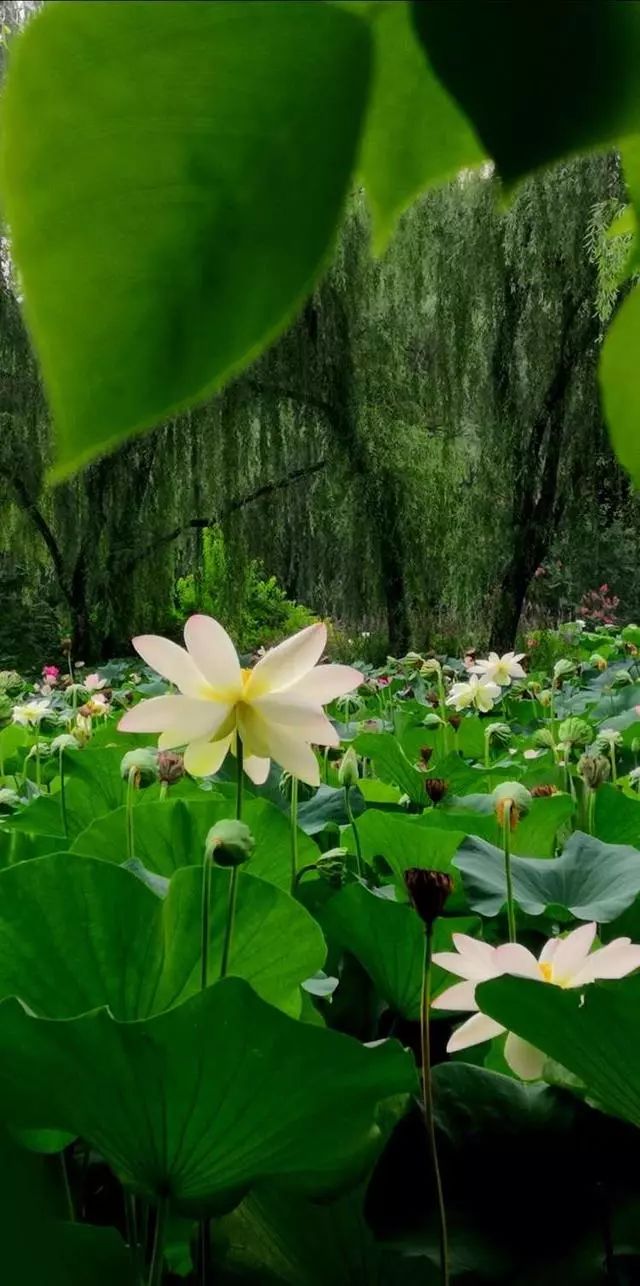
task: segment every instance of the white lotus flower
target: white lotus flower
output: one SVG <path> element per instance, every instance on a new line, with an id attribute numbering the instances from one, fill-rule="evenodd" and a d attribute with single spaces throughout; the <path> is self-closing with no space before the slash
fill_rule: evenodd
<path id="1" fill-rule="evenodd" d="M 492 709 L 494 701 L 500 697 L 500 689 L 496 683 L 490 680 L 478 678 L 476 674 L 471 674 L 469 680 L 464 682 L 457 682 L 452 685 L 446 704 L 453 707 L 458 711 L 474 706 L 481 711 L 486 712 Z"/>
<path id="2" fill-rule="evenodd" d="M 328 702 L 355 689 L 364 679 L 357 669 L 342 665 L 317 665 L 326 645 L 326 627 L 320 623 L 307 627 L 263 655 L 253 669 L 241 670 L 235 647 L 222 625 L 209 616 L 194 615 L 184 624 L 185 649 L 165 638 L 149 635 L 133 639 L 133 646 L 145 662 L 177 687 L 180 693 L 147 699 L 126 713 L 118 725 L 121 731 L 160 733 L 159 749 L 168 750 L 185 746 L 185 769 L 194 776 L 207 776 L 218 771 L 229 751 L 236 754 L 238 736 L 242 739 L 244 768 L 256 785 L 266 781 L 271 759 L 300 780 L 315 786 L 319 785 L 319 768 L 311 744 L 339 746 L 339 736 L 322 708 Z"/>
<path id="3" fill-rule="evenodd" d="M 13 710 L 13 722 L 22 726 L 36 726 L 50 713 L 51 709 L 49 700 L 31 700 L 15 706 Z"/>
<path id="4" fill-rule="evenodd" d="M 486 659 L 481 659 L 473 664 L 473 673 L 483 676 L 487 680 L 493 681 L 502 687 L 511 685 L 512 680 L 526 677 L 526 673 L 520 663 L 525 654 L 523 653 L 516 654 L 512 651 L 506 653 L 499 657 L 497 653 L 492 651 Z"/>
<path id="5" fill-rule="evenodd" d="M 550 939 L 543 948 L 538 959 L 524 946 L 514 943 L 494 947 L 461 934 L 452 935 L 456 952 L 435 953 L 433 959 L 436 964 L 464 980 L 441 993 L 433 1002 L 432 1007 L 454 1011 L 473 1011 L 473 1015 L 454 1032 L 447 1045 L 448 1053 L 462 1050 L 501 1034 L 505 1028 L 479 1010 L 475 997 L 476 984 L 504 975 L 524 977 L 566 988 L 582 987 L 599 979 L 620 979 L 640 967 L 640 946 L 631 943 L 631 938 L 619 938 L 591 953 L 597 927 L 596 923 L 587 923 L 570 932 L 566 937 Z M 505 1056 L 510 1066 L 523 1080 L 541 1078 L 546 1055 L 509 1031 L 505 1046 Z"/>

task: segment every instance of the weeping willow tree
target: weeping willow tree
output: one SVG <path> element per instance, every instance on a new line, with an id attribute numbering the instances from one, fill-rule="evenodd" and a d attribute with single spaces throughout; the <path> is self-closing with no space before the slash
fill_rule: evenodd
<path id="1" fill-rule="evenodd" d="M 0 575 L 13 612 L 5 613 L 4 654 L 24 648 L 29 621 L 36 651 L 48 629 L 70 627 L 78 652 L 92 658 L 121 648 L 133 631 L 168 628 L 175 576 L 201 567 L 201 534 L 210 524 L 221 524 L 231 556 L 230 606 L 242 589 L 243 566 L 257 554 L 293 596 L 355 628 L 383 631 L 394 651 L 444 635 L 511 643 L 536 566 L 560 546 L 566 559 L 584 563 L 584 534 L 622 522 L 635 541 L 639 522 L 635 504 L 609 451 L 599 409 L 595 371 L 602 326 L 597 314 L 598 272 L 585 241 L 595 206 L 619 197 L 622 185 L 615 157 L 573 161 L 526 183 L 505 211 L 499 185 L 489 171 L 469 174 L 418 202 L 405 216 L 384 259 L 372 261 L 365 193 L 353 193 L 333 263 L 323 283 L 287 335 L 217 399 L 118 452 L 52 492 L 42 484 L 50 449 L 48 417 L 8 274 L 4 279 L 0 309 L 0 522 Z"/>

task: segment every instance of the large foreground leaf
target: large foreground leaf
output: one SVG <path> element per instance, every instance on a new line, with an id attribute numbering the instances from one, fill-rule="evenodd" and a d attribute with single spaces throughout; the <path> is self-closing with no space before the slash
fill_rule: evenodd
<path id="1" fill-rule="evenodd" d="M 136 810 L 133 829 L 135 855 L 148 870 L 169 878 L 182 867 L 202 863 L 207 832 L 219 820 L 233 816 L 235 803 L 212 795 L 195 801 L 177 800 L 140 804 Z M 254 836 L 255 844 L 250 863 L 250 872 L 288 890 L 291 881 L 290 824 L 286 816 L 272 804 L 264 800 L 249 798 L 244 803 L 243 818 Z M 127 838 L 126 809 L 121 807 L 91 824 L 73 842 L 71 850 L 120 864 L 127 859 Z M 319 855 L 315 844 L 300 830 L 298 834 L 299 864 L 313 863 Z"/>
<path id="2" fill-rule="evenodd" d="M 14 48 L 3 111 L 3 196 L 25 298 L 25 307 L 58 429 L 58 478 L 135 432 L 204 397 L 259 351 L 286 322 L 311 285 L 330 246 L 348 186 L 366 100 L 370 48 L 369 25 L 336 6 L 291 0 L 287 3 L 86 3 L 51 5 L 30 24 Z"/>
<path id="3" fill-rule="evenodd" d="M 184 868 L 173 877 L 166 900 L 161 900 L 131 872 L 112 864 L 71 854 L 60 854 L 22 863 L 0 873 L 0 998 L 17 995 L 37 1013 L 50 1018 L 74 1017 L 107 1004 L 117 1019 L 136 1019 L 158 1013 L 194 994 L 200 987 L 202 874 L 197 867 Z M 320 928 L 302 906 L 272 884 L 242 872 L 239 877 L 236 914 L 228 972 L 248 980 L 259 995 L 297 1016 L 301 1006 L 300 983 L 322 967 L 326 952 Z M 209 974 L 213 981 L 219 974 L 229 890 L 229 871 L 216 868 L 212 871 Z"/>
<path id="4" fill-rule="evenodd" d="M 461 106 L 508 182 L 563 156 L 599 148 L 640 130 L 640 100 L 637 90 L 637 66 L 640 53 L 640 7 L 635 3 L 618 4 L 613 0 L 588 0 L 584 3 L 557 4 L 554 0 L 522 0 L 515 4 L 483 0 L 430 0 L 429 4 L 413 3 L 414 20 L 436 73 Z"/>
<path id="5" fill-rule="evenodd" d="M 483 159 L 483 153 L 469 125 L 427 64 L 412 27 L 409 4 L 395 0 L 377 15 L 372 27 L 375 45 L 375 72 L 360 164 L 374 219 L 374 247 L 378 253 L 385 249 L 397 218 L 416 196 L 431 183 L 452 177 L 463 168 L 479 164 Z"/>
<path id="6" fill-rule="evenodd" d="M 424 953 L 424 926 L 415 912 L 407 903 L 398 903 L 375 894 L 360 884 L 351 884 L 328 901 L 321 915 L 321 922 L 330 941 L 341 949 L 351 952 L 368 972 L 381 996 L 394 1011 L 411 1020 L 419 1019 Z M 439 918 L 434 928 L 434 951 L 452 950 L 451 940 L 454 932 L 473 934 L 481 927 L 477 917 Z M 447 972 L 433 965 L 432 992 L 434 996 L 451 982 Z"/>
<path id="7" fill-rule="evenodd" d="M 579 919 L 606 922 L 613 920 L 632 903 L 640 888 L 640 852 L 630 846 L 608 844 L 578 831 L 572 834 L 560 858 L 550 860 L 516 857 L 511 858 L 514 897 L 519 906 L 530 915 L 540 915 L 549 908 L 560 915 L 569 913 Z M 462 874 L 465 891 L 471 908 L 484 916 L 496 916 L 506 903 L 506 881 L 503 851 L 479 839 L 471 837 L 464 841 L 452 863 Z"/>
<path id="8" fill-rule="evenodd" d="M 640 1025 L 638 1021 L 640 987 L 638 978 L 626 979 L 606 986 L 592 985 L 581 989 L 565 989 L 520 979 L 504 978 L 480 986 L 477 991 L 477 999 L 482 1010 L 547 1054 L 579 1078 L 594 1097 L 608 1110 L 640 1127 Z"/>
<path id="9" fill-rule="evenodd" d="M 437 1286 L 438 1275 L 435 1269 L 431 1273 L 422 1258 L 410 1259 L 377 1244 L 365 1220 L 362 1209 L 363 1192 L 358 1190 L 330 1204 L 312 1203 L 272 1187 L 251 1195 L 230 1215 L 221 1220 L 216 1231 L 226 1244 L 225 1264 L 232 1272 L 234 1281 L 267 1283 L 271 1286 L 357 1286 Z"/>
<path id="10" fill-rule="evenodd" d="M 11 998 L 0 1005 L 0 1104 L 5 1115 L 26 1126 L 66 1129 L 92 1142 L 126 1185 L 154 1200 L 169 1194 L 183 1209 L 194 1212 L 230 1210 L 254 1183 L 276 1177 L 309 1195 L 327 1194 L 356 1179 L 372 1161 L 383 1139 L 376 1117 L 380 1103 L 416 1091 L 416 1074 L 412 1056 L 393 1041 L 369 1050 L 347 1036 L 290 1019 L 258 998 L 246 982 L 229 977 L 163 1015 L 134 1023 L 119 1023 L 105 1010 L 67 1021 L 40 1020 Z"/>

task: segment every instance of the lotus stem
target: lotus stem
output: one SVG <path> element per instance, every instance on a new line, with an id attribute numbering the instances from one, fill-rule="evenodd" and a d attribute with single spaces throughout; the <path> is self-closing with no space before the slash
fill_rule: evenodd
<path id="1" fill-rule="evenodd" d="M 239 867 L 235 865 L 231 871 L 227 910 L 227 914 L 221 964 L 220 977 L 224 978 L 227 973 L 231 948 L 236 907 Z"/>
<path id="2" fill-rule="evenodd" d="M 356 854 L 357 871 L 360 878 L 363 878 L 364 867 L 360 837 L 351 806 L 350 797 L 350 787 L 345 784 L 345 806 L 349 822 L 353 835 Z"/>
<path id="3" fill-rule="evenodd" d="M 163 1276 L 164 1258 L 164 1248 L 168 1208 L 168 1199 L 164 1197 L 159 1200 L 157 1208 L 152 1257 L 148 1282 L 148 1286 L 161 1286 Z"/>
<path id="4" fill-rule="evenodd" d="M 513 893 L 511 857 L 511 818 L 512 800 L 506 800 L 504 804 L 503 821 L 503 850 L 504 854 L 507 900 L 507 913 L 509 937 L 510 942 L 516 942 L 516 926 L 515 909 Z"/>
<path id="5" fill-rule="evenodd" d="M 203 863 L 202 886 L 201 935 L 201 989 L 205 989 L 208 985 L 209 963 L 210 917 L 212 862 L 210 856 L 205 852 Z"/>
<path id="6" fill-rule="evenodd" d="M 134 793 L 138 770 L 134 767 L 130 767 L 127 778 L 126 803 L 126 825 L 127 847 L 127 856 L 129 860 L 134 860 L 134 832 L 133 807 Z"/>
<path id="7" fill-rule="evenodd" d="M 423 1108 L 431 1161 L 436 1185 L 439 1225 L 440 1263 L 442 1286 L 449 1286 L 449 1260 L 446 1212 L 438 1156 L 434 1121 L 429 1014 L 431 1001 L 432 943 L 432 925 L 426 925 L 425 930 L 425 942 L 420 1011 L 422 1070 L 422 1094 Z"/>

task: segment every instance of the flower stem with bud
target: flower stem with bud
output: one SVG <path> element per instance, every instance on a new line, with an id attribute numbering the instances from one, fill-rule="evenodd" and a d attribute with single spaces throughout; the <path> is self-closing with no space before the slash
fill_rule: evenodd
<path id="1" fill-rule="evenodd" d="M 449 1286 L 450 1278 L 446 1211 L 436 1141 L 431 1070 L 431 1052 L 429 1014 L 431 1003 L 432 947 L 433 928 L 436 920 L 442 912 L 447 899 L 453 889 L 452 879 L 443 871 L 409 868 L 403 875 L 412 906 L 420 917 L 425 927 L 425 939 L 420 1008 L 422 1083 L 422 1102 L 430 1155 L 436 1186 L 439 1228 L 441 1281 L 443 1286 Z"/>
<path id="2" fill-rule="evenodd" d="M 440 1258 L 442 1286 L 449 1286 L 449 1263 L 446 1209 L 438 1156 L 435 1128 L 431 1071 L 431 1053 L 429 1011 L 431 1002 L 432 946 L 433 925 L 426 925 L 423 970 L 420 1009 L 422 1069 L 422 1097 L 424 1116 L 428 1139 L 430 1156 L 436 1185 L 439 1227 Z"/>

